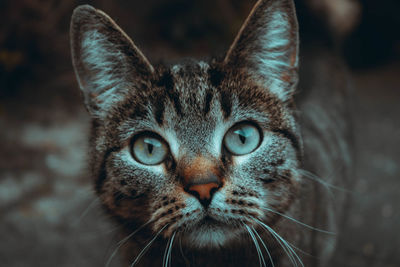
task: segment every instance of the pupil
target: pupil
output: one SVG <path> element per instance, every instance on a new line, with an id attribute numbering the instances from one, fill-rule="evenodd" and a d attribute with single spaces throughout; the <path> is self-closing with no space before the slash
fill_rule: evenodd
<path id="1" fill-rule="evenodd" d="M 245 135 L 239 134 L 239 138 L 243 145 L 245 143 L 246 139 L 246 137 L 244 136 Z"/>
<path id="2" fill-rule="evenodd" d="M 153 154 L 152 153 L 154 146 L 153 145 L 148 143 L 148 150 L 149 154 Z"/>

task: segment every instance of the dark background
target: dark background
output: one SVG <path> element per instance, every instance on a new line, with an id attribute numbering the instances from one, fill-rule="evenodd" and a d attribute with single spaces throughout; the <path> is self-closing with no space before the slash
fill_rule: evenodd
<path id="1" fill-rule="evenodd" d="M 78 1 L 26 0 L 4 1 L 0 2 L 0 266 L 104 266 L 115 248 L 116 229 L 100 211 L 86 169 L 86 146 L 88 127 L 88 116 L 83 107 L 71 64 L 69 52 L 68 27 L 73 8 L 80 4 L 88 3 L 105 11 L 128 33 L 152 62 L 177 59 L 190 56 L 200 58 L 223 53 L 229 46 L 255 1 L 235 0 L 214 0 Z M 314 0 L 297 0 L 302 45 L 315 42 L 340 52 L 349 65 L 355 96 L 352 105 L 356 155 L 357 186 L 350 193 L 354 199 L 347 227 L 343 233 L 335 258 L 335 266 L 400 266 L 400 63 L 400 0 L 364 0 L 329 0 L 335 8 L 348 1 L 351 7 L 345 15 L 335 20 L 329 8 L 318 6 Z M 111 263 L 118 266 L 118 256 Z"/>

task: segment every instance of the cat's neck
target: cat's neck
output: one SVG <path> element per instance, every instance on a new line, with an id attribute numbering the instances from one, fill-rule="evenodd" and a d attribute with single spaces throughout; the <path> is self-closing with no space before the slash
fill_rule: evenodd
<path id="1" fill-rule="evenodd" d="M 240 244 L 233 242 L 222 248 L 189 249 L 182 243 L 179 237 L 175 238 L 172 246 L 170 255 L 168 257 L 170 262 L 170 266 L 199 266 L 210 267 L 233 266 L 260 266 L 260 259 L 257 252 L 257 248 L 248 236 L 242 236 Z M 156 239 L 146 251 L 145 247 L 151 242 L 151 237 L 146 241 L 139 236 L 132 240 L 123 247 L 125 258 L 125 262 L 129 265 L 133 263 L 141 252 L 145 250 L 145 255 L 139 259 L 135 266 L 164 266 L 163 263 L 166 260 L 169 242 L 168 240 Z M 277 264 L 279 256 L 273 246 L 269 246 L 269 251 L 274 264 Z M 273 266 L 270 262 L 271 260 L 263 248 L 261 244 L 258 244 L 263 251 L 264 259 L 266 266 Z M 264 241 L 267 238 L 263 237 Z"/>
<path id="2" fill-rule="evenodd" d="M 218 248 L 197 250 L 187 249 L 181 246 L 179 238 L 173 246 L 171 250 L 171 254 L 168 257 L 171 266 L 199 266 L 210 267 L 233 266 L 260 266 L 260 260 L 255 245 L 249 242 L 247 246 L 239 247 Z M 165 241 L 154 242 L 146 253 L 146 255 L 139 260 L 135 266 L 164 266 L 163 263 L 166 259 L 168 244 L 169 243 Z M 143 249 L 145 248 L 145 244 L 140 246 L 133 242 L 125 247 L 125 255 L 129 255 L 126 262 L 132 264 Z M 264 255 L 266 266 L 274 266 L 270 263 L 270 259 L 263 253 Z M 272 255 L 275 265 L 277 262 L 276 256 Z"/>

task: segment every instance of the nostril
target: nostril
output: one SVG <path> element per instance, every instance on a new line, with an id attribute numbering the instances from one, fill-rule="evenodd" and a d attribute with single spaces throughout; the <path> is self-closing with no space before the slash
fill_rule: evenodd
<path id="1" fill-rule="evenodd" d="M 194 196 L 198 199 L 200 200 L 201 199 L 199 193 L 196 191 L 190 190 L 186 190 L 188 193 Z"/>
<path id="2" fill-rule="evenodd" d="M 191 194 L 197 198 L 198 198 L 202 205 L 206 207 L 210 204 L 213 195 L 219 188 L 221 186 L 217 183 L 211 182 L 213 183 L 199 184 L 193 184 L 188 186 L 186 191 Z"/>
<path id="3" fill-rule="evenodd" d="M 212 197 L 216 191 L 221 187 L 219 186 L 217 187 L 213 187 L 210 191 L 210 196 L 212 199 Z"/>

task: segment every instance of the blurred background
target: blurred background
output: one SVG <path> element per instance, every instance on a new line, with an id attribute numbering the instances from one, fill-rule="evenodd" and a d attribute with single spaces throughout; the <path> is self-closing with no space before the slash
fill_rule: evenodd
<path id="1" fill-rule="evenodd" d="M 86 153 L 89 119 L 82 104 L 78 87 L 74 77 L 69 51 L 69 22 L 73 8 L 80 4 L 90 4 L 105 11 L 128 33 L 152 62 L 176 60 L 188 56 L 202 58 L 223 53 L 229 46 L 256 0 L 157 0 L 107 1 L 1 0 L 0 5 L 0 266 L 104 266 L 115 248 L 118 232 L 102 213 L 93 192 L 90 178 L 86 169 Z M 316 43 L 340 53 L 348 64 L 354 86 L 355 97 L 352 106 L 357 161 L 356 165 L 357 185 L 351 192 L 353 199 L 348 225 L 341 237 L 333 266 L 400 266 L 400 43 L 400 0 L 296 0 L 300 24 L 302 45 Z M 110 265 L 118 267 L 118 255 Z"/>

